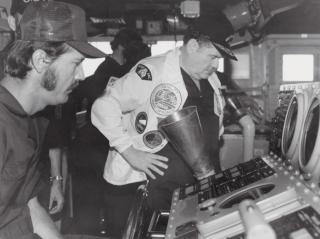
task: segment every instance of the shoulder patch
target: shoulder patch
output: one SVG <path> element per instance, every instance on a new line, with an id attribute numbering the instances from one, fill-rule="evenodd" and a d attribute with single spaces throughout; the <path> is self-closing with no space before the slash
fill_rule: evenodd
<path id="1" fill-rule="evenodd" d="M 152 76 L 150 70 L 146 66 L 142 64 L 138 64 L 135 71 L 142 80 L 152 81 Z"/>

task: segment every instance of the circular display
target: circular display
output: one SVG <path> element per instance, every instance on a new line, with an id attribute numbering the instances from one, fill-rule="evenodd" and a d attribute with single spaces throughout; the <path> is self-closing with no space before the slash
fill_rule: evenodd
<path id="1" fill-rule="evenodd" d="M 286 116 L 283 130 L 282 141 L 282 152 L 284 156 L 286 156 L 293 139 L 294 135 L 294 134 L 298 134 L 297 130 L 296 129 L 297 124 L 298 106 L 298 101 L 295 95 L 293 97 L 290 103 Z"/>
<path id="2" fill-rule="evenodd" d="M 308 172 L 314 170 L 318 160 L 319 159 L 315 157 L 318 155 L 318 145 L 319 141 L 318 137 L 320 113 L 320 102 L 318 98 L 314 98 L 311 104 L 308 112 L 306 118 L 303 128 L 303 136 L 300 143 L 300 164 L 301 168 Z"/>
<path id="3" fill-rule="evenodd" d="M 282 139 L 282 154 L 286 159 L 291 160 L 292 165 L 296 168 L 300 167 L 299 166 L 299 142 L 301 141 L 303 124 L 306 116 L 309 105 L 310 99 L 310 95 L 306 92 L 296 92 L 292 97 L 290 101 L 289 106 L 287 111 L 283 128 Z"/>

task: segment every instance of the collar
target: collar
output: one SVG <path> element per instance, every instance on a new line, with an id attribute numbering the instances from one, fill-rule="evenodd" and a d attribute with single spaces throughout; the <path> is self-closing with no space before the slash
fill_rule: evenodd
<path id="1" fill-rule="evenodd" d="M 20 104 L 16 99 L 6 88 L 1 85 L 0 86 L 0 102 L 10 111 L 15 114 L 24 117 L 29 115 L 24 111 L 24 110 Z"/>

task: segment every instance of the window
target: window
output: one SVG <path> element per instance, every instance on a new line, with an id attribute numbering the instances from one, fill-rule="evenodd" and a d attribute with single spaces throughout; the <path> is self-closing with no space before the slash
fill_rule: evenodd
<path id="1" fill-rule="evenodd" d="M 282 57 L 282 80 L 285 82 L 299 82 L 314 81 L 314 55 L 312 54 L 283 54 Z"/>
<path id="2" fill-rule="evenodd" d="M 156 55 L 164 53 L 176 47 L 182 46 L 183 42 L 184 41 L 157 41 L 156 44 L 152 44 L 151 47 L 151 53 L 152 55 Z M 85 77 L 87 77 L 93 74 L 97 68 L 104 60 L 104 58 L 90 59 L 86 58 L 83 62 L 83 66 Z M 111 54 L 112 50 L 109 42 L 105 41 L 101 42 L 90 42 L 90 45 L 91 44 L 107 54 Z"/>
<path id="3" fill-rule="evenodd" d="M 85 77 L 87 77 L 93 74 L 97 68 L 104 60 L 104 58 L 96 58 L 94 59 L 86 58 L 83 62 L 82 64 Z M 105 42 L 90 42 L 90 44 L 96 47 L 103 52 L 107 54 L 111 54 L 112 52 L 112 50 L 109 42 L 103 41 Z"/>
<path id="4" fill-rule="evenodd" d="M 162 54 L 176 47 L 182 46 L 183 45 L 183 41 L 157 41 L 156 43 L 151 45 L 151 52 L 152 56 Z M 85 77 L 87 77 L 93 74 L 97 68 L 104 60 L 104 58 L 89 59 L 87 58 L 82 62 Z M 90 42 L 90 44 L 96 47 L 106 54 L 111 54 L 112 50 L 109 42 L 107 41 L 102 41 L 100 42 Z M 218 71 L 223 72 L 224 72 L 224 60 L 220 59 Z"/>
<path id="5" fill-rule="evenodd" d="M 183 45 L 183 41 L 157 41 L 156 44 L 152 44 L 151 49 L 151 54 L 153 55 L 157 55 L 162 54 L 176 47 L 182 46 Z"/>
<path id="6" fill-rule="evenodd" d="M 232 60 L 230 61 L 231 67 L 231 78 L 235 80 L 241 80 L 250 79 L 250 57 L 249 53 L 238 53 L 240 54 L 236 54 L 238 61 L 234 61 Z"/>

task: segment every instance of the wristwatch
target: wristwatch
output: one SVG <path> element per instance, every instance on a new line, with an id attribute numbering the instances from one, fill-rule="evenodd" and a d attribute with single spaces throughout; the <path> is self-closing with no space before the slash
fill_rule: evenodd
<path id="1" fill-rule="evenodd" d="M 50 182 L 57 181 L 62 181 L 63 179 L 64 178 L 60 175 L 56 175 L 58 176 L 52 176 L 49 178 Z"/>

